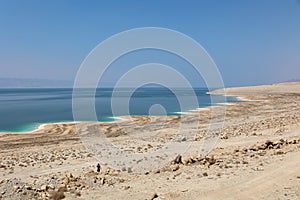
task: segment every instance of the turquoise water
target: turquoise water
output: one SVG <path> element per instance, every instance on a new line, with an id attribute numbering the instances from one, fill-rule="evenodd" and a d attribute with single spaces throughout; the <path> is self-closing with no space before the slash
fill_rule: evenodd
<path id="1" fill-rule="evenodd" d="M 32 89 L 25 88 L 23 89 L 0 89 L 0 132 L 22 132 L 31 131 L 37 128 L 39 125 L 47 123 L 68 122 L 73 122 L 72 103 L 72 94 L 73 90 L 71 88 L 59 89 Z M 130 115 L 149 115 L 149 110 L 153 105 L 158 104 L 165 108 L 165 114 L 170 115 L 181 115 L 177 113 L 193 109 L 213 106 L 210 99 L 210 95 L 207 95 L 207 89 L 203 88 L 185 89 L 177 89 L 176 96 L 171 90 L 162 87 L 156 88 L 143 87 L 136 90 L 130 97 L 129 106 L 128 104 Z M 115 116 L 112 113 L 111 103 L 113 88 L 102 88 L 97 90 L 95 97 L 95 105 L 98 121 L 107 122 L 113 121 Z M 194 91 L 197 97 L 198 105 L 189 105 L 182 108 L 178 99 L 179 95 L 182 101 L 189 102 L 193 97 Z M 115 94 L 115 98 L 128 98 L 130 94 L 129 89 L 119 89 Z M 118 116 L 127 115 L 127 113 L 122 109 L 127 106 L 120 103 L 118 111 Z M 238 100 L 233 97 L 228 97 L 226 102 L 235 102 Z M 220 101 L 215 105 L 220 105 L 224 103 L 220 97 Z M 150 113 L 154 115 L 160 115 L 160 113 Z M 90 97 L 84 96 L 84 98 L 94 98 Z"/>

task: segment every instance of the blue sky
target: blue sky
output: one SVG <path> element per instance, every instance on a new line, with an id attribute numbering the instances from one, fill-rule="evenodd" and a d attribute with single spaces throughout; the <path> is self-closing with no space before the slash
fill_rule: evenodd
<path id="1" fill-rule="evenodd" d="M 102 41 L 114 34 L 133 28 L 152 26 L 168 28 L 179 31 L 193 38 L 205 48 L 214 60 L 220 70 L 226 86 L 239 85 L 256 85 L 283 81 L 300 77 L 300 1 L 294 0 L 265 0 L 223 1 L 217 0 L 205 1 L 197 0 L 177 1 L 173 0 L 117 1 L 52 0 L 47 1 L 29 0 L 24 1 L 6 0 L 0 0 L 0 77 L 53 79 L 58 80 L 73 80 L 80 65 L 89 52 Z"/>

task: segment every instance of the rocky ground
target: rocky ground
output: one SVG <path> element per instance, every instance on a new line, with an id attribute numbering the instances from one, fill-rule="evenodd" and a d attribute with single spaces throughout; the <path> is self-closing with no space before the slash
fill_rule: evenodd
<path id="1" fill-rule="evenodd" d="M 188 126 L 188 131 L 196 130 L 196 134 L 191 137 L 182 137 L 178 143 L 192 142 L 191 150 L 184 153 L 175 155 L 149 170 L 135 171 L 135 167 L 139 162 L 148 165 L 146 157 L 143 161 L 136 161 L 129 167 L 122 167 L 105 164 L 94 157 L 94 152 L 90 152 L 82 143 L 82 135 L 77 134 L 75 124 L 60 124 L 46 125 L 34 132 L 21 134 L 9 134 L 1 133 L 0 138 L 0 199 L 300 199 L 300 83 L 286 83 L 266 86 L 225 89 L 226 95 L 236 95 L 251 100 L 232 104 L 226 106 L 226 119 L 223 127 L 217 126 L 209 131 L 219 136 L 220 140 L 208 155 L 200 155 L 197 148 L 208 133 L 208 126 L 211 117 L 212 109 L 221 109 L 220 107 L 194 111 L 185 116 L 164 118 L 158 117 L 133 117 L 133 121 L 142 125 L 152 122 L 151 126 L 135 127 L 132 121 L 128 120 L 116 123 L 96 124 L 87 124 L 91 127 L 100 126 L 110 140 L 124 148 L 143 155 L 160 149 L 162 145 L 173 139 L 180 122 Z M 129 133 L 140 132 L 147 135 L 159 130 L 158 126 L 164 120 L 163 127 L 164 131 L 154 137 L 143 137 L 133 138 Z M 97 172 L 97 165 L 101 162 L 101 169 Z M 197 118 L 199 112 L 201 112 L 201 119 Z M 221 93 L 224 91 L 216 91 L 213 93 Z"/>

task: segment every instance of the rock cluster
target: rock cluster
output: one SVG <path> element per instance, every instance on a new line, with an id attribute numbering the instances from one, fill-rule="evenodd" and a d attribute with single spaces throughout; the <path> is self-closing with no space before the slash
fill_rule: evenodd
<path id="1" fill-rule="evenodd" d="M 12 182 L 8 180 L 1 180 L 0 190 L 6 191 L 1 194 L 1 197 L 13 197 L 19 196 L 22 200 L 25 196 L 28 197 L 46 199 L 63 199 L 67 194 L 75 196 L 80 196 L 82 190 L 88 189 L 92 187 L 111 186 L 118 183 L 122 183 L 126 180 L 119 176 L 119 172 L 113 169 L 107 168 L 105 172 L 101 173 L 95 172 L 91 170 L 80 175 L 76 176 L 71 173 L 66 173 L 63 177 L 53 176 L 48 176 L 39 178 L 33 183 L 25 183 L 17 179 Z M 13 192 L 7 192 L 11 190 Z"/>
<path id="2" fill-rule="evenodd" d="M 300 147 L 294 146 L 300 144 L 300 139 L 292 139 L 290 140 L 282 139 L 279 140 L 273 140 L 275 141 L 267 140 L 256 144 L 251 146 L 242 148 L 243 149 L 237 148 L 231 151 L 221 151 L 221 153 L 212 153 L 204 157 L 198 156 L 183 156 L 179 155 L 169 164 L 171 164 L 169 168 L 164 168 L 156 171 L 156 173 L 160 173 L 166 171 L 175 171 L 179 170 L 183 166 L 198 166 L 204 169 L 208 169 L 213 167 L 214 174 L 218 177 L 221 177 L 222 171 L 215 170 L 218 169 L 243 168 L 243 166 L 252 167 L 254 171 L 259 171 L 263 170 L 263 166 L 262 162 L 257 166 L 255 166 L 260 157 L 263 161 L 265 156 L 274 156 L 284 154 L 288 151 L 294 150 Z M 205 170 L 202 174 L 204 177 L 209 175 Z"/>

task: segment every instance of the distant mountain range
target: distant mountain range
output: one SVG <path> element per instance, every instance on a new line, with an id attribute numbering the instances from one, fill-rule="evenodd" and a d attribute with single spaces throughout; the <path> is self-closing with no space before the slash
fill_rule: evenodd
<path id="1" fill-rule="evenodd" d="M 291 79 L 287 81 L 284 82 L 300 82 L 300 78 L 296 79 Z"/>
<path id="2" fill-rule="evenodd" d="M 74 83 L 72 82 L 74 81 L 60 80 L 38 79 L 34 79 L 16 78 L 0 78 L 0 88 L 72 88 Z M 296 78 L 298 79 L 292 79 L 285 81 L 280 81 L 283 82 L 300 82 L 300 78 Z"/>
<path id="3" fill-rule="evenodd" d="M 0 88 L 69 88 L 73 87 L 73 83 L 72 81 L 58 80 L 38 79 L 33 79 L 13 78 L 0 78 Z"/>

